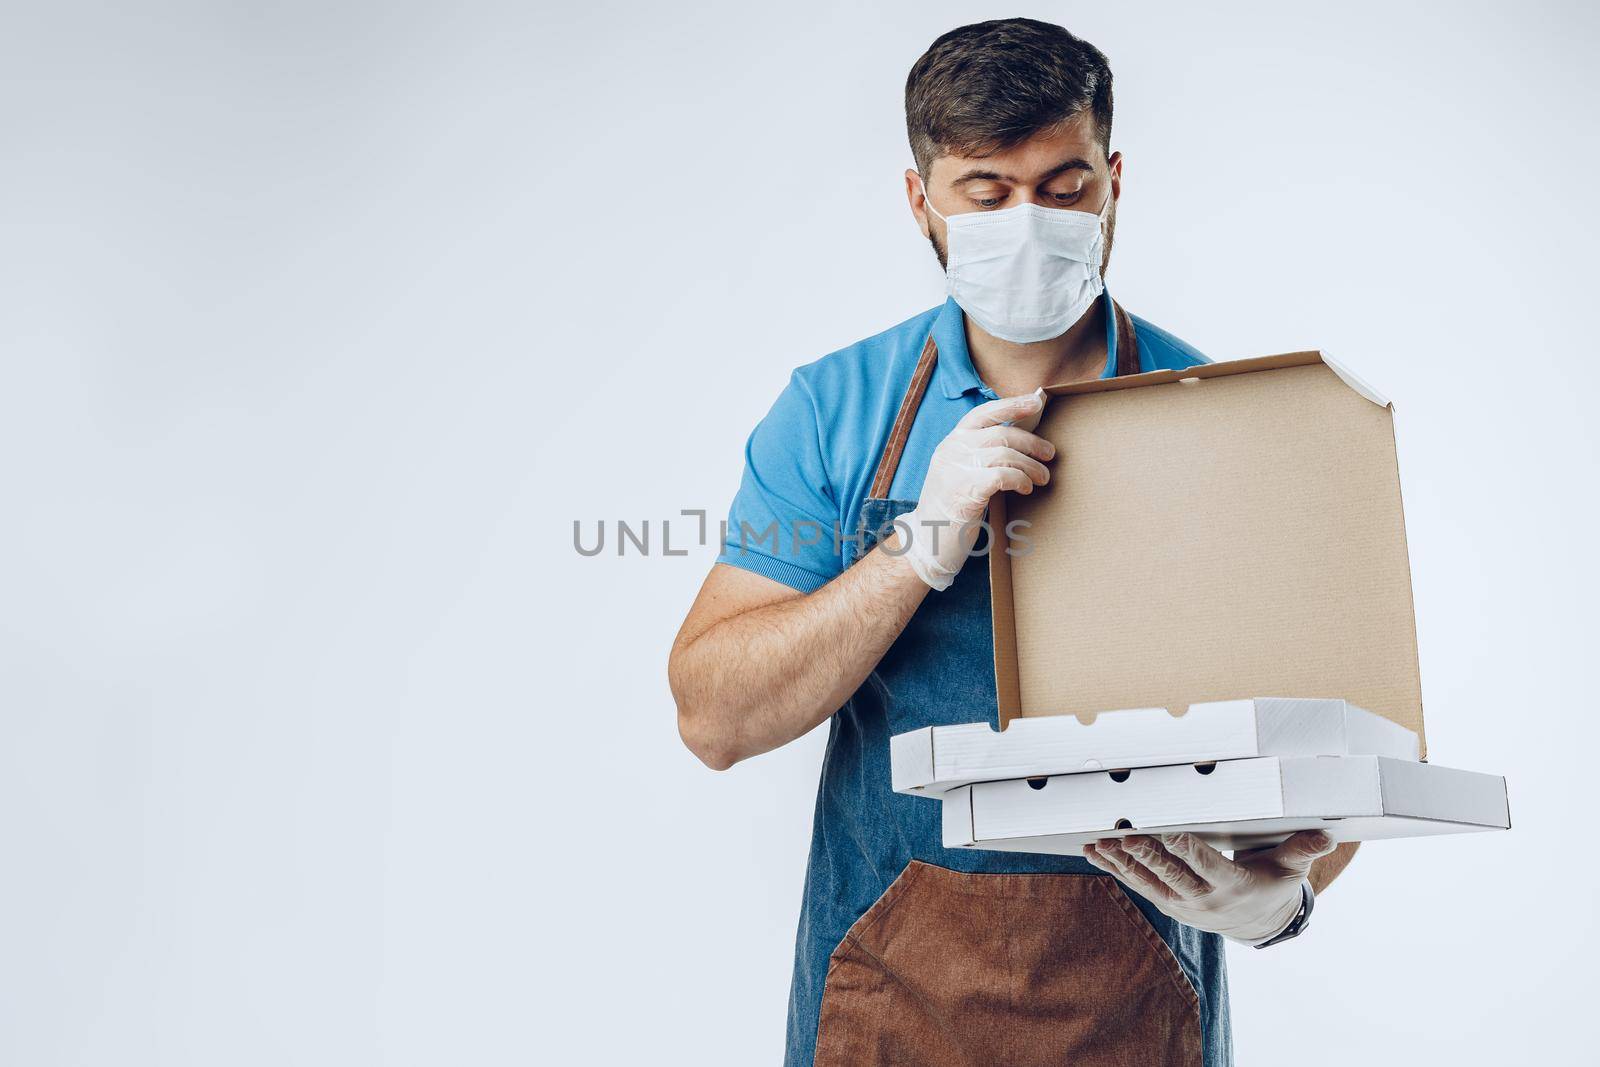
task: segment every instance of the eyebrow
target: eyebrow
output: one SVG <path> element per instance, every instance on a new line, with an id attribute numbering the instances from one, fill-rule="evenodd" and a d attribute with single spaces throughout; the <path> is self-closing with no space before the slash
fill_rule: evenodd
<path id="1" fill-rule="evenodd" d="M 954 180 L 952 184 L 958 186 L 968 182 L 983 180 L 1003 181 L 1021 184 L 1021 180 L 1012 176 L 1004 175 L 997 172 L 973 168 Z M 1094 170 L 1092 164 L 1081 158 L 1074 158 L 1056 165 L 1039 178 L 1040 184 L 1069 170 Z"/>

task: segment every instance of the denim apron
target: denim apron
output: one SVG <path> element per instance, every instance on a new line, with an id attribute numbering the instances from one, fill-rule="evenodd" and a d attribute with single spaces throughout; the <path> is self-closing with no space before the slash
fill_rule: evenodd
<path id="1" fill-rule="evenodd" d="M 930 593 L 860 690 L 832 717 L 817 800 L 788 1015 L 786 1067 L 852 1065 L 1166 1065 L 1216 1067 L 1232 1062 L 1222 938 L 1177 923 L 1077 857 L 943 849 L 938 801 L 895 794 L 890 789 L 889 737 L 906 730 L 997 719 L 988 573 L 985 557 L 973 555 L 947 591 Z M 846 566 L 865 555 L 917 501 L 889 497 L 900 457 L 939 355 L 930 334 L 899 411 L 851 541 L 844 544 Z M 1138 372 L 1137 342 L 1131 318 L 1115 304 L 1119 374 Z"/>

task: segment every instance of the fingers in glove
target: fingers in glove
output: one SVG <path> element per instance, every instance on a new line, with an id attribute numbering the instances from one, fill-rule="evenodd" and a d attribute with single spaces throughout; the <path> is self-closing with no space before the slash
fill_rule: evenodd
<path id="1" fill-rule="evenodd" d="M 1007 467 L 1018 469 L 1028 476 L 1035 485 L 1045 485 L 1049 479 L 1049 470 L 1045 465 L 1032 457 L 1009 447 L 992 447 L 979 449 L 972 456 L 977 466 L 990 468 Z"/>
<path id="2" fill-rule="evenodd" d="M 962 429 L 979 429 L 1011 422 L 1017 419 L 1037 414 L 1043 410 L 1044 399 L 1037 392 L 1024 395 L 989 401 L 974 408 L 963 417 L 957 425 Z"/>
<path id="3" fill-rule="evenodd" d="M 1005 467 L 985 468 L 975 478 L 959 489 L 957 498 L 952 502 L 951 513 L 955 528 L 965 529 L 981 519 L 990 499 L 998 492 L 1011 491 L 1024 495 L 1031 494 L 1035 485 L 1028 476 L 1015 468 Z"/>
<path id="4" fill-rule="evenodd" d="M 1212 892 L 1213 886 L 1201 877 L 1180 858 L 1172 854 L 1157 838 L 1137 835 L 1123 838 L 1123 848 L 1157 876 L 1179 898 L 1185 900 L 1198 900 Z"/>
<path id="5" fill-rule="evenodd" d="M 1329 833 L 1319 830 L 1297 832 L 1271 850 L 1262 858 L 1272 862 L 1289 873 L 1303 875 L 1307 873 L 1316 859 L 1333 851 L 1336 845 Z"/>
<path id="6" fill-rule="evenodd" d="M 1228 887 L 1236 884 L 1244 878 L 1245 874 L 1235 862 L 1192 833 L 1162 835 L 1163 846 L 1172 854 L 1181 860 L 1201 878 L 1213 887 Z"/>
<path id="7" fill-rule="evenodd" d="M 1050 441 L 1035 434 L 1013 426 L 997 426 L 978 431 L 972 439 L 978 447 L 1002 447 L 1011 448 L 1045 462 L 1052 460 L 1056 453 L 1055 447 Z"/>
<path id="8" fill-rule="evenodd" d="M 1142 864 L 1115 839 L 1104 839 L 1095 844 L 1095 851 L 1109 866 L 1114 875 L 1147 898 L 1162 901 L 1173 901 L 1182 899 L 1156 875 Z"/>
<path id="9" fill-rule="evenodd" d="M 1101 847 L 1106 843 L 1090 843 L 1083 846 L 1083 855 L 1090 863 L 1099 869 L 1121 880 L 1125 879 L 1124 868 L 1113 861 L 1109 856 L 1107 850 Z"/>
<path id="10" fill-rule="evenodd" d="M 985 501 L 996 492 L 1009 490 L 1027 495 L 1033 491 L 1034 483 L 1027 474 L 1013 467 L 994 467 L 986 470 L 979 480 L 979 491 Z"/>

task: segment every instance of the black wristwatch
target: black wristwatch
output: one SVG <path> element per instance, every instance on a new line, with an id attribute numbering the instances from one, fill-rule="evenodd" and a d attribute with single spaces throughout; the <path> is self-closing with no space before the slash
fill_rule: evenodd
<path id="1" fill-rule="evenodd" d="M 1302 883 L 1302 892 L 1301 907 L 1285 929 L 1276 935 L 1256 945 L 1258 949 L 1266 948 L 1298 936 L 1307 928 L 1314 905 L 1314 893 L 1308 880 Z"/>

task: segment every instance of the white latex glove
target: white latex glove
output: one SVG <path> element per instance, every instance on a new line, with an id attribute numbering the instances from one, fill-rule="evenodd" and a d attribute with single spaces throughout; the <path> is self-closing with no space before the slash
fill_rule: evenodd
<path id="1" fill-rule="evenodd" d="M 1105 839 L 1084 847 L 1084 856 L 1097 867 L 1117 877 L 1167 915 L 1184 923 L 1252 946 L 1283 932 L 1298 912 L 1302 895 L 1301 887 L 1315 859 L 1333 851 L 1335 844 L 1324 831 L 1301 831 L 1273 848 L 1237 852 L 1232 860 L 1190 833 Z"/>
<path id="2" fill-rule="evenodd" d="M 1050 479 L 1045 463 L 1054 457 L 1054 446 L 1029 430 L 1005 424 L 1020 420 L 1035 427 L 1045 401 L 1041 392 L 987 402 L 971 410 L 935 449 L 916 509 L 900 517 L 898 552 L 925 583 L 937 591 L 949 588 L 977 539 L 978 526 L 991 496 L 1004 489 L 1027 494 Z"/>

